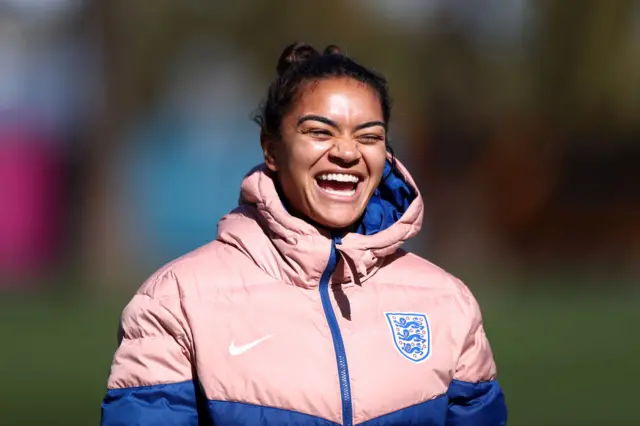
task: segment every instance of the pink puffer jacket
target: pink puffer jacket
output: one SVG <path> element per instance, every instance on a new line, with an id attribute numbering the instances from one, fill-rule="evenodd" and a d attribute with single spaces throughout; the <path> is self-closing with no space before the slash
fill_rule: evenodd
<path id="1" fill-rule="evenodd" d="M 396 172 L 387 164 L 385 177 L 368 206 L 358 232 L 335 237 L 289 214 L 279 197 L 274 182 L 264 166 L 256 168 L 243 180 L 240 205 L 220 222 L 217 240 L 166 265 L 146 281 L 123 312 L 120 344 L 115 355 L 102 408 L 102 425 L 407 425 L 490 426 L 506 424 L 506 409 L 477 302 L 463 283 L 429 262 L 399 248 L 402 243 L 419 232 L 423 216 L 423 201 L 407 171 L 399 164 Z"/>

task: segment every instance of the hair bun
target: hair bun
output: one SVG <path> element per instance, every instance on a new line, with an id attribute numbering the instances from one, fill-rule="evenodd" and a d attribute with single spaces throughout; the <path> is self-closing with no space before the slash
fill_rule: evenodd
<path id="1" fill-rule="evenodd" d="M 325 49 L 323 53 L 325 55 L 343 55 L 343 53 L 341 49 L 338 46 L 334 45 L 328 45 Z"/>
<path id="2" fill-rule="evenodd" d="M 277 71 L 278 75 L 282 75 L 289 68 L 294 65 L 305 61 L 313 57 L 319 56 L 318 51 L 309 44 L 296 42 L 286 47 L 281 54 L 277 66 Z"/>

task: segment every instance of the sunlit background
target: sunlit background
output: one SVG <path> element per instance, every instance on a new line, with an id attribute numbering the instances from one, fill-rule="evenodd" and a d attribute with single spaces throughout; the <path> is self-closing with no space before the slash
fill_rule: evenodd
<path id="1" fill-rule="evenodd" d="M 222 2 L 199 0 L 0 0 L 0 425 L 97 425 L 110 362 L 116 346 L 116 327 L 122 308 L 142 281 L 164 263 L 215 238 L 217 220 L 236 205 L 242 176 L 261 159 L 257 127 L 250 118 L 275 74 L 276 61 L 285 44 L 306 40 L 321 49 L 331 42 L 388 77 L 395 101 L 391 133 L 396 154 L 412 171 L 426 200 L 426 220 L 420 237 L 406 246 L 461 277 L 479 298 L 510 410 L 510 426 L 581 426 L 640 425 L 637 403 L 640 366 L 640 2 L 632 0 L 351 0 L 297 1 L 238 0 Z"/>

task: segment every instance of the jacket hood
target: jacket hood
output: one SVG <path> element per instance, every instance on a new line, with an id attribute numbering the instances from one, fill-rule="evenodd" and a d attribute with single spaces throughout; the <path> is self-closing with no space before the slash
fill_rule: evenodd
<path id="1" fill-rule="evenodd" d="M 377 271 L 386 257 L 394 253 L 404 242 L 418 233 L 421 227 L 424 213 L 423 200 L 412 178 L 404 166 L 397 159 L 395 171 L 387 160 L 381 182 L 371 198 L 358 224 L 356 231 L 340 236 L 332 236 L 330 231 L 318 228 L 307 222 L 288 213 L 279 195 L 272 175 L 264 164 L 255 167 L 242 182 L 239 206 L 223 218 L 218 225 L 218 240 L 234 246 L 253 259 L 258 267 L 273 277 L 304 288 L 317 287 L 321 276 L 328 263 L 333 238 L 342 259 L 332 279 L 333 284 L 352 282 L 363 283 Z"/>

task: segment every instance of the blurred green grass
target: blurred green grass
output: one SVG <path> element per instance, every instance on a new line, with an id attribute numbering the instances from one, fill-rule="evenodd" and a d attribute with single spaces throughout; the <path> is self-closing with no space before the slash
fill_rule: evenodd
<path id="1" fill-rule="evenodd" d="M 510 412 L 510 426 L 568 425 L 595 426 L 640 424 L 640 412 L 636 406 L 640 352 L 640 300 L 636 298 L 602 298 L 596 297 L 570 298 L 550 294 L 520 299 L 479 297 L 485 318 L 485 324 L 499 368 L 499 377 L 505 391 Z M 100 301 L 77 298 L 3 298 L 0 302 L 0 333 L 3 342 L 0 354 L 0 426 L 63 425 L 99 425 L 100 405 L 116 340 L 117 321 L 126 300 L 121 298 Z"/>

